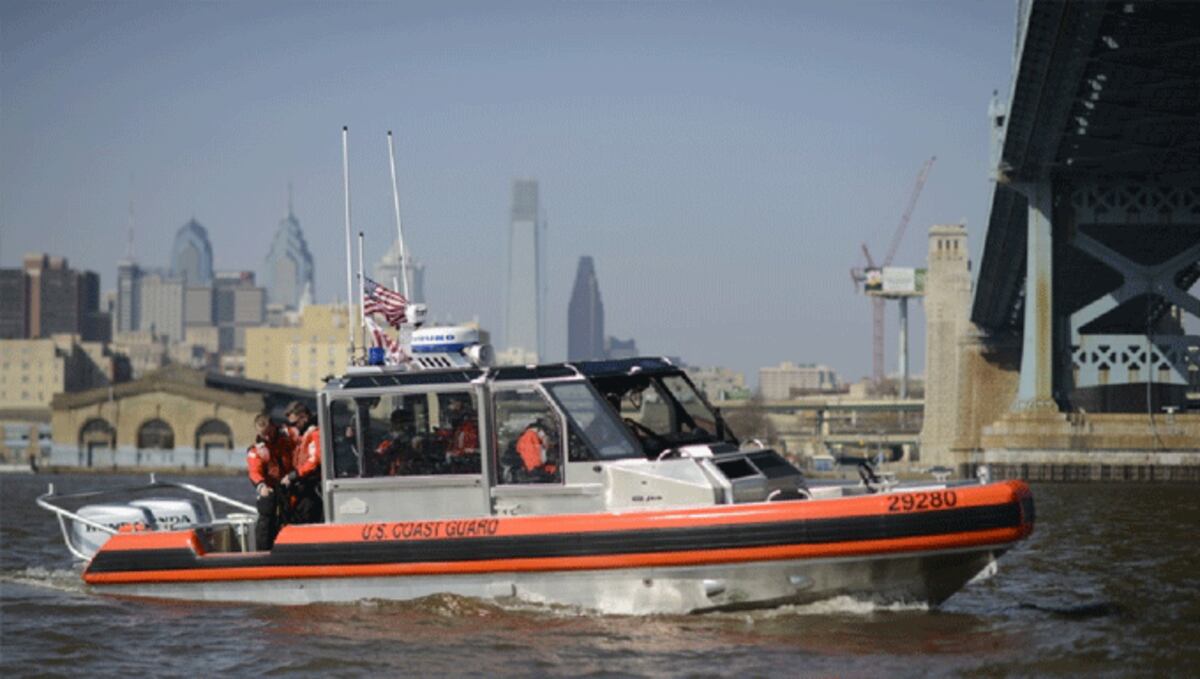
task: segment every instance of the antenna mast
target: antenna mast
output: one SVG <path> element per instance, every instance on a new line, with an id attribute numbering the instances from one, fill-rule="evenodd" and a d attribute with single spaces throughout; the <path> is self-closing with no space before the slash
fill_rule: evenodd
<path id="1" fill-rule="evenodd" d="M 393 134 L 390 129 L 387 133 L 387 141 L 392 185 L 393 203 L 398 239 L 398 255 L 400 271 L 400 279 L 403 287 L 401 291 L 405 298 L 411 301 L 409 278 L 407 264 L 407 255 L 403 235 L 396 170 L 394 156 Z"/>
<path id="2" fill-rule="evenodd" d="M 358 254 L 359 268 L 358 272 L 359 288 L 359 305 L 362 312 L 359 313 L 360 323 L 361 342 L 365 353 L 367 352 L 366 325 L 365 302 L 365 287 L 363 250 L 364 232 L 358 231 Z"/>
<path id="3" fill-rule="evenodd" d="M 134 226 L 135 222 L 134 213 L 134 206 L 132 197 L 131 196 L 128 207 L 129 219 L 127 238 L 126 260 L 132 261 L 134 256 L 134 252 L 133 248 L 134 244 Z"/>
<path id="4" fill-rule="evenodd" d="M 345 235 L 346 251 L 347 309 L 347 327 L 349 335 L 349 344 L 350 348 L 349 357 L 353 363 L 355 352 L 355 345 L 353 315 L 353 294 L 352 273 L 353 263 L 351 249 L 351 220 L 350 197 L 348 166 L 348 126 L 343 126 L 342 132 L 344 198 Z"/>

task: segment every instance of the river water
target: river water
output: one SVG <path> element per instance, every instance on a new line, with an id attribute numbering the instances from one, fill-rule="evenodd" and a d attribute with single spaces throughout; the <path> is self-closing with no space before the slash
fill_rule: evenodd
<path id="1" fill-rule="evenodd" d="M 898 676 L 1199 676 L 1200 666 L 1200 493 L 1190 485 L 1035 485 L 1038 523 L 1033 536 L 1002 558 L 996 576 L 973 583 L 937 609 L 874 606 L 845 599 L 760 612 L 631 618 L 444 596 L 403 603 L 381 602 L 293 607 L 129 600 L 94 594 L 84 588 L 61 542 L 55 520 L 33 502 L 51 480 L 61 492 L 143 482 L 145 477 L 62 475 L 0 475 L 0 676 L 193 676 L 197 674 L 286 675 L 442 674 L 460 676 Z M 249 502 L 249 486 L 242 478 L 210 477 L 189 480 Z"/>

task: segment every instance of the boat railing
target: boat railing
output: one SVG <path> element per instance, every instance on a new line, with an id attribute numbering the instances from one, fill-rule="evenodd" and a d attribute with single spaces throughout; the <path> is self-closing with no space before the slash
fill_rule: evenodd
<path id="1" fill-rule="evenodd" d="M 67 524 L 68 520 L 111 535 L 118 534 L 118 530 L 112 527 L 84 517 L 72 510 L 54 503 L 56 501 L 69 500 L 73 502 L 112 497 L 124 494 L 162 489 L 177 489 L 192 493 L 202 498 L 210 520 L 217 521 L 214 502 L 236 509 L 248 514 L 257 514 L 256 508 L 220 494 L 186 482 L 161 482 L 152 472 L 149 484 L 140 486 L 116 488 L 59 495 L 55 492 L 54 484 L 50 482 L 47 492 L 36 499 L 38 506 L 55 514 L 66 546 L 73 556 L 84 561 L 90 561 L 92 555 L 80 550 L 71 537 L 71 532 Z M 227 511 L 227 519 L 232 517 Z"/>

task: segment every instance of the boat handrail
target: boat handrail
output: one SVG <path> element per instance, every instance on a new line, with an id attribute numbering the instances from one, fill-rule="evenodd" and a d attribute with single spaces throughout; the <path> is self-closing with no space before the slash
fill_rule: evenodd
<path id="1" fill-rule="evenodd" d="M 73 543 L 66 523 L 67 519 L 115 536 L 119 531 L 111 527 L 83 517 L 77 513 L 52 503 L 50 500 L 68 498 L 75 500 L 148 490 L 158 488 L 175 488 L 194 493 L 203 498 L 210 518 L 216 520 L 213 501 L 250 513 L 258 513 L 256 508 L 228 497 L 186 482 L 159 482 L 152 472 L 149 484 L 141 486 L 117 488 L 60 495 L 56 495 L 53 482 L 49 484 L 48 492 L 36 498 L 37 505 L 55 514 L 67 548 L 75 557 L 85 561 L 90 560 L 91 556 L 80 551 Z"/>
<path id="2" fill-rule="evenodd" d="M 84 499 L 157 488 L 177 488 L 189 491 L 205 498 L 209 501 L 214 500 L 246 512 L 257 513 L 256 508 L 220 494 L 186 482 L 170 482 L 158 481 L 155 474 L 150 473 L 150 484 L 137 486 L 113 488 L 94 491 L 86 491 L 61 495 L 56 495 L 53 490 L 53 484 L 50 485 L 50 492 L 38 497 L 39 504 L 48 509 L 41 500 L 57 498 Z M 212 508 L 209 504 L 210 515 Z"/>
<path id="3" fill-rule="evenodd" d="M 46 498 L 54 496 L 54 484 L 50 483 L 47 494 L 37 497 L 36 501 L 39 506 L 54 513 L 58 521 L 64 542 L 69 552 L 78 559 L 85 561 L 89 561 L 91 557 L 77 548 L 71 538 L 66 522 L 67 518 L 114 536 L 118 531 L 108 526 L 85 518 L 64 508 L 51 504 Z"/>

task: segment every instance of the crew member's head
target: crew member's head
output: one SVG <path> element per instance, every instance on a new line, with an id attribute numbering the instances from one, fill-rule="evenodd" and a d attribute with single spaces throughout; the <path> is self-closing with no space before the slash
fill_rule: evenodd
<path id="1" fill-rule="evenodd" d="M 447 413 L 446 417 L 450 424 L 456 426 L 469 417 L 471 410 L 471 405 L 468 397 L 452 397 L 447 403 Z"/>
<path id="2" fill-rule="evenodd" d="M 297 400 L 288 406 L 287 415 L 289 423 L 296 427 L 302 431 L 307 428 L 312 421 L 312 414 L 308 406 Z"/>
<path id="3" fill-rule="evenodd" d="M 254 423 L 257 435 L 260 440 L 267 441 L 274 437 L 276 430 L 275 424 L 273 423 L 268 415 L 263 412 L 255 416 Z"/>

